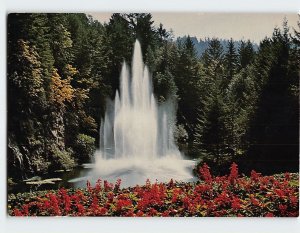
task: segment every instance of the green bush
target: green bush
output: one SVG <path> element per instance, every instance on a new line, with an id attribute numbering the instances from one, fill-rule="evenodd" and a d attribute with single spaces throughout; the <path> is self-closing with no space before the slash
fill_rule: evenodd
<path id="1" fill-rule="evenodd" d="M 51 164 L 51 168 L 55 170 L 60 169 L 66 169 L 64 170 L 70 169 L 76 166 L 77 165 L 73 157 L 73 151 L 69 148 L 66 150 L 60 150 L 56 147 L 55 147 L 53 148 L 52 149 L 52 155 L 53 159 L 50 161 L 54 161 Z"/>
<path id="2" fill-rule="evenodd" d="M 14 178 L 8 177 L 7 180 L 7 185 L 10 186 L 16 185 L 16 184 L 13 179 Z"/>
<path id="3" fill-rule="evenodd" d="M 95 151 L 95 140 L 94 138 L 84 134 L 78 134 L 76 140 L 76 144 L 74 148 L 76 155 L 77 158 L 79 162 L 86 162 L 90 160 Z"/>
<path id="4" fill-rule="evenodd" d="M 33 169 L 34 174 L 37 173 L 43 173 L 47 171 L 51 165 L 51 159 L 49 162 L 44 156 L 41 150 L 37 151 L 34 152 L 36 153 L 32 157 L 30 163 L 31 161 L 31 166 Z"/>

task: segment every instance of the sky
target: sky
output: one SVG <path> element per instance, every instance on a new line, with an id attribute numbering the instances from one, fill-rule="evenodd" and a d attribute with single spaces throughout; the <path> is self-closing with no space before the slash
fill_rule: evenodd
<path id="1" fill-rule="evenodd" d="M 165 29 L 172 30 L 175 37 L 181 37 L 185 35 L 195 36 L 199 39 L 209 37 L 215 37 L 225 39 L 230 39 L 231 37 L 235 40 L 245 39 L 244 40 L 250 39 L 252 41 L 257 43 L 267 36 L 271 36 L 273 31 L 274 27 L 281 27 L 284 18 L 287 18 L 289 27 L 299 30 L 296 22 L 300 19 L 296 13 L 169 13 L 171 12 L 165 13 L 160 12 L 158 13 L 152 13 L 154 24 L 158 26 L 161 22 L 163 24 Z M 108 22 L 111 15 L 111 13 L 87 13 L 93 16 L 93 18 L 103 23 Z"/>

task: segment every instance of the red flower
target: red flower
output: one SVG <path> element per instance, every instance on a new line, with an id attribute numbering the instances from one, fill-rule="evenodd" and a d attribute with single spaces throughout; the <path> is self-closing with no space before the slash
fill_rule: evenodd
<path id="1" fill-rule="evenodd" d="M 56 192 L 52 191 L 38 197 L 28 197 L 24 203 L 15 199 L 9 202 L 9 214 L 16 216 L 60 215 L 81 216 L 165 216 L 236 216 L 240 217 L 245 216 L 264 216 L 268 217 L 283 216 L 289 216 L 293 217 L 298 216 L 299 212 L 298 202 L 298 189 L 292 185 L 288 179 L 294 179 L 294 175 L 287 174 L 276 176 L 264 176 L 252 170 L 250 179 L 243 175 L 239 177 L 237 164 L 232 163 L 229 176 L 213 177 L 210 173 L 209 168 L 205 163 L 199 170 L 199 175 L 203 181 L 196 183 L 188 182 L 184 183 L 171 181 L 168 183 L 157 183 L 152 184 L 147 180 L 146 185 L 120 189 L 121 180 L 117 180 L 115 185 L 105 181 L 103 187 L 100 178 L 96 183 L 95 188 L 91 187 L 90 182 L 87 182 L 87 189 L 83 190 L 79 189 L 75 190 L 62 188 Z"/>
<path id="2" fill-rule="evenodd" d="M 115 191 L 118 191 L 120 189 L 121 183 L 121 179 L 117 179 L 115 186 L 114 190 L 115 188 Z"/>
<path id="3" fill-rule="evenodd" d="M 106 180 L 104 180 L 104 190 L 105 192 L 110 191 L 112 190 L 114 185 L 111 183 L 110 183 Z"/>
<path id="4" fill-rule="evenodd" d="M 48 195 L 50 196 L 50 201 L 52 208 L 52 212 L 53 210 L 54 215 L 58 216 L 62 214 L 61 213 L 59 206 L 59 203 L 56 195 L 52 194 Z"/>
<path id="5" fill-rule="evenodd" d="M 124 215 L 127 217 L 131 217 L 135 216 L 134 211 L 130 209 L 130 210 L 127 211 Z"/>
<path id="6" fill-rule="evenodd" d="M 99 210 L 99 214 L 102 216 L 107 214 L 108 211 L 105 207 L 101 207 Z"/>
<path id="7" fill-rule="evenodd" d="M 269 212 L 264 216 L 267 217 L 274 217 L 274 214 L 270 212 Z"/>
<path id="8" fill-rule="evenodd" d="M 152 208 L 150 208 L 148 212 L 150 216 L 155 216 L 159 213 L 158 212 L 156 209 Z"/>
<path id="9" fill-rule="evenodd" d="M 140 210 L 138 210 L 136 214 L 136 216 L 140 217 L 144 216 L 144 212 Z"/>
<path id="10" fill-rule="evenodd" d="M 206 184 L 198 184 L 200 185 L 196 185 L 194 189 L 194 191 L 201 194 L 205 192 L 209 192 L 211 190 L 211 186 Z"/>
<path id="11" fill-rule="evenodd" d="M 222 192 L 222 193 L 217 196 L 214 200 L 215 203 L 220 205 L 224 205 L 231 202 L 231 200 L 227 192 L 225 191 Z"/>
<path id="12" fill-rule="evenodd" d="M 14 208 L 13 215 L 16 216 L 24 216 L 20 210 L 16 208 L 15 210 Z"/>
<path id="13" fill-rule="evenodd" d="M 93 214 L 96 215 L 97 215 L 99 211 L 99 207 L 98 203 L 99 201 L 96 195 L 95 197 L 94 195 L 92 203 L 90 207 L 90 209 L 91 209 Z"/>
<path id="14" fill-rule="evenodd" d="M 65 214 L 68 214 L 71 208 L 71 199 L 67 192 L 67 190 L 63 188 L 61 188 L 58 193 L 62 200 L 62 204 L 63 203 L 65 208 L 64 209 Z"/>
<path id="15" fill-rule="evenodd" d="M 162 217 L 169 217 L 170 216 L 170 212 L 171 211 L 167 210 L 162 213 Z"/>
<path id="16" fill-rule="evenodd" d="M 96 193 L 99 193 L 100 192 L 102 188 L 101 183 L 102 183 L 101 179 L 99 179 L 96 181 L 95 188 L 94 189 Z"/>
<path id="17" fill-rule="evenodd" d="M 255 206 L 260 206 L 261 204 L 257 199 L 253 197 L 253 195 L 250 196 L 251 203 Z"/>
<path id="18" fill-rule="evenodd" d="M 212 177 L 210 172 L 210 168 L 205 162 L 202 167 L 199 168 L 200 179 L 201 177 L 205 182 L 210 183 L 212 182 Z"/>
<path id="19" fill-rule="evenodd" d="M 77 211 L 77 215 L 79 216 L 83 216 L 85 212 L 84 206 L 83 205 L 78 203 L 77 205 L 76 203 Z"/>
<path id="20" fill-rule="evenodd" d="M 279 207 L 279 209 L 282 215 L 283 214 L 286 212 L 287 208 L 287 206 L 285 205 L 280 204 Z"/>
<path id="21" fill-rule="evenodd" d="M 121 211 L 123 208 L 127 208 L 131 206 L 132 206 L 132 201 L 130 200 L 117 200 L 116 205 L 117 211 Z"/>
<path id="22" fill-rule="evenodd" d="M 182 190 L 178 189 L 173 189 L 172 201 L 171 199 L 172 203 L 176 203 L 178 199 L 178 195 L 179 196 L 181 192 L 180 191 Z"/>
<path id="23" fill-rule="evenodd" d="M 191 199 L 187 196 L 185 196 L 182 201 L 184 205 L 185 208 L 187 208 L 191 206 Z"/>
<path id="24" fill-rule="evenodd" d="M 230 174 L 228 178 L 228 179 L 231 183 L 235 182 L 235 181 L 238 177 L 238 165 L 236 163 L 232 163 L 231 167 L 230 168 Z"/>
<path id="25" fill-rule="evenodd" d="M 235 197 L 234 197 L 231 203 L 231 208 L 235 210 L 241 209 L 241 202 L 239 198 Z"/>
<path id="26" fill-rule="evenodd" d="M 291 177 L 290 178 L 290 173 L 287 172 L 283 175 L 285 175 L 285 179 L 288 181 L 289 181 Z"/>
<path id="27" fill-rule="evenodd" d="M 284 191 L 279 189 L 275 189 L 274 191 L 277 195 L 279 198 L 284 198 L 285 196 L 285 195 Z"/>
<path id="28" fill-rule="evenodd" d="M 297 206 L 298 204 L 298 198 L 294 196 L 290 196 L 290 199 L 289 197 L 292 206 Z"/>
<path id="29" fill-rule="evenodd" d="M 250 175 L 251 179 L 251 180 L 255 181 L 256 183 L 261 175 L 261 173 L 257 173 L 256 171 L 252 170 L 251 173 L 251 177 Z"/>
<path id="30" fill-rule="evenodd" d="M 28 204 L 26 204 L 22 206 L 23 211 L 23 215 L 26 216 L 30 215 L 29 214 L 29 211 Z"/>
<path id="31" fill-rule="evenodd" d="M 111 202 L 113 201 L 114 197 L 114 193 L 112 192 L 108 192 L 107 195 L 108 201 Z"/>
<path id="32" fill-rule="evenodd" d="M 52 206 L 51 205 L 49 200 L 44 200 L 43 203 L 42 208 L 44 209 L 48 209 Z"/>
<path id="33" fill-rule="evenodd" d="M 87 189 L 91 194 L 92 190 L 91 184 L 89 180 L 88 179 L 86 183 Z"/>
<path id="34" fill-rule="evenodd" d="M 169 187 L 172 188 L 174 187 L 174 182 L 172 178 L 168 184 Z"/>

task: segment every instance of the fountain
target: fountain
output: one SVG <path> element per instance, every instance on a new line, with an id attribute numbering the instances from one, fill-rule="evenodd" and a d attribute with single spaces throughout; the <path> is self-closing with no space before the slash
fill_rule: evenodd
<path id="1" fill-rule="evenodd" d="M 193 161 L 184 159 L 174 142 L 173 131 L 175 124 L 175 112 L 174 101 L 169 100 L 162 104 L 158 105 L 153 93 L 151 79 L 147 66 L 144 65 L 139 41 L 137 40 L 134 46 L 134 51 L 132 63 L 131 76 L 129 68 L 124 61 L 120 77 L 120 89 L 116 92 L 114 101 L 108 101 L 105 116 L 101 121 L 100 134 L 100 148 L 94 155 L 95 160 L 93 164 L 86 164 L 85 168 L 92 168 L 86 176 L 72 180 L 72 182 L 77 182 L 79 186 L 85 185 L 85 181 L 88 179 L 93 182 L 99 178 L 114 182 L 121 177 L 123 187 L 128 186 L 134 186 L 137 184 L 144 184 L 147 179 L 152 181 L 167 182 L 171 179 L 183 181 L 188 181 L 193 179 L 192 172 Z"/>

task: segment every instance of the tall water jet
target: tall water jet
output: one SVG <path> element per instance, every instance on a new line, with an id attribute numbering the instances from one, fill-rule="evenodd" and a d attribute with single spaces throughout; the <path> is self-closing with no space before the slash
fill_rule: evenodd
<path id="1" fill-rule="evenodd" d="M 174 141 L 173 132 L 173 128 L 175 125 L 175 110 L 173 101 L 166 101 L 164 104 L 158 105 L 153 93 L 151 77 L 148 68 L 144 65 L 139 40 L 135 42 L 132 62 L 131 77 L 129 68 L 124 61 L 121 72 L 119 91 L 116 91 L 114 100 L 108 103 L 104 118 L 101 122 L 100 133 L 100 148 L 95 154 L 95 163 L 89 175 L 85 177 L 91 180 L 95 180 L 99 178 L 114 181 L 120 177 L 124 186 L 129 186 L 138 184 L 142 184 L 148 179 L 164 182 L 172 179 L 186 181 L 194 178 L 191 174 L 192 161 L 183 159 Z"/>

